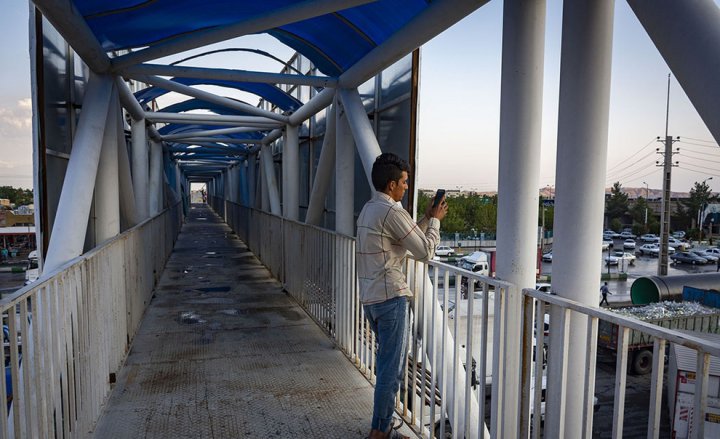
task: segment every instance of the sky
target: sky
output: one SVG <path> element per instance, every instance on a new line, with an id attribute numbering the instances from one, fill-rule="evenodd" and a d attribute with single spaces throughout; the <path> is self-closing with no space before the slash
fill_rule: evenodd
<path id="1" fill-rule="evenodd" d="M 497 190 L 502 29 L 502 1 L 494 0 L 422 47 L 419 129 L 418 187 L 490 191 Z M 654 163 L 663 158 L 654 152 L 660 145 L 655 138 L 664 136 L 668 68 L 625 1 L 617 0 L 615 10 L 607 170 L 607 188 L 617 180 L 625 187 L 644 187 L 645 181 L 652 190 L 662 188 L 662 172 Z M 28 30 L 28 5 L 23 1 L 4 2 L 0 23 L 4 37 L 0 42 L 0 61 L 3 66 L 0 88 L 0 185 L 32 187 L 32 146 Z M 714 176 L 708 183 L 713 191 L 720 191 L 720 149 L 676 81 L 671 78 L 669 135 L 681 137 L 680 152 L 674 158 L 680 165 L 673 169 L 672 191 L 687 192 L 695 182 Z M 559 79 L 562 4 L 561 0 L 547 0 L 547 8 L 540 188 L 554 185 Z M 274 43 L 274 53 L 285 60 L 293 52 Z M 266 62 L 262 67 L 268 71 L 279 71 L 278 65 Z M 252 97 L 240 94 L 232 97 L 252 101 Z M 163 105 L 179 99 L 167 96 Z M 250 37 L 264 45 L 263 37 Z M 239 63 L 234 68 L 250 68 Z"/>

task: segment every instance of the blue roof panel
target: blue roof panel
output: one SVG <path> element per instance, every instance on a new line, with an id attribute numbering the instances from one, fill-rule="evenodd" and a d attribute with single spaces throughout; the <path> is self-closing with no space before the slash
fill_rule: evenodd
<path id="1" fill-rule="evenodd" d="M 266 15 L 297 2 L 290 0 L 239 1 L 235 0 L 208 0 L 201 2 L 194 0 L 118 0 L 111 2 L 100 2 L 92 0 L 73 0 L 76 6 L 102 45 L 107 50 L 138 48 L 160 43 L 173 37 L 232 24 L 259 16 Z M 268 30 L 266 31 L 313 61 L 323 73 L 330 75 L 341 73 L 376 46 L 382 43 L 428 6 L 429 0 L 379 0 L 371 3 Z"/>

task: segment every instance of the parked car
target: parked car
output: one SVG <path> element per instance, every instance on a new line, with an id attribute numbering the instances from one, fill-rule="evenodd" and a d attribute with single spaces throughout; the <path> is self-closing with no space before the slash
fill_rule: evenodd
<path id="1" fill-rule="evenodd" d="M 636 258 L 633 254 L 621 251 L 615 251 L 609 256 L 605 258 L 605 263 L 608 265 L 618 265 L 622 260 L 624 264 L 634 265 Z"/>
<path id="2" fill-rule="evenodd" d="M 632 232 L 626 231 L 624 231 L 620 233 L 619 237 L 623 239 L 634 239 L 637 237 Z"/>
<path id="3" fill-rule="evenodd" d="M 706 259 L 693 253 L 682 251 L 684 252 L 678 252 L 670 256 L 670 259 L 675 263 L 687 263 L 695 265 L 698 264 L 707 264 L 709 259 Z"/>
<path id="4" fill-rule="evenodd" d="M 552 262 L 553 256 L 552 257 L 552 252 L 548 252 L 548 253 L 543 254 L 542 259 L 542 261 L 548 262 Z"/>
<path id="5" fill-rule="evenodd" d="M 636 245 L 636 242 L 632 239 L 625 239 L 623 243 L 623 248 L 626 249 L 635 249 Z"/>
<path id="6" fill-rule="evenodd" d="M 654 234 L 645 234 L 640 237 L 641 241 L 649 243 L 656 243 L 660 241 L 660 237 Z"/>
<path id="7" fill-rule="evenodd" d="M 715 255 L 720 256 L 720 248 L 716 247 L 713 247 L 705 249 L 706 252 Z"/>
<path id="8" fill-rule="evenodd" d="M 676 231 L 672 233 L 672 236 L 678 239 L 681 239 L 685 238 L 686 234 L 686 232 L 682 231 Z"/>
<path id="9" fill-rule="evenodd" d="M 691 250 L 690 252 L 708 260 L 708 261 L 713 263 L 717 262 L 720 257 L 720 255 L 718 255 L 708 252 L 704 250 Z"/>
<path id="10" fill-rule="evenodd" d="M 643 255 L 655 256 L 655 257 L 659 256 L 660 248 L 658 244 L 654 244 L 650 243 L 651 244 L 644 244 L 640 246 L 636 253 Z"/>
<path id="11" fill-rule="evenodd" d="M 453 256 L 455 252 L 454 252 L 453 248 L 452 248 L 448 246 L 438 246 L 437 248 L 436 246 L 435 254 L 438 256 Z"/>
<path id="12" fill-rule="evenodd" d="M 640 247 L 636 252 L 642 255 L 647 255 L 656 257 L 659 256 L 660 248 L 659 244 L 655 243 L 648 243 L 650 244 L 645 244 Z M 671 254 L 675 252 L 675 248 L 670 246 L 668 248 L 668 253 Z"/>
<path id="13" fill-rule="evenodd" d="M 682 251 L 686 251 L 692 248 L 692 244 L 686 241 L 682 241 L 678 239 L 673 237 L 669 237 L 668 242 L 669 245 L 681 250 Z"/>
<path id="14" fill-rule="evenodd" d="M 603 232 L 603 234 L 605 237 L 609 237 L 611 239 L 618 239 L 620 238 L 620 234 L 617 232 L 611 230 L 607 230 Z"/>
<path id="15" fill-rule="evenodd" d="M 602 251 L 606 251 L 607 250 L 611 247 L 613 246 L 613 240 L 604 238 L 601 246 Z"/>

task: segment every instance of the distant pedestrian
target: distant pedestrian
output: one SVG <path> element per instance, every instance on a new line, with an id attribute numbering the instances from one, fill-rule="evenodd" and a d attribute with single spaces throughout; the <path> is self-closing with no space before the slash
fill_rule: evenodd
<path id="1" fill-rule="evenodd" d="M 609 301 L 608 303 L 607 296 L 608 294 L 612 295 L 612 294 L 609 290 L 607 281 L 606 281 L 602 287 L 601 285 L 600 291 L 602 295 L 602 299 L 600 302 L 599 306 L 603 306 L 603 301 L 608 307 L 609 305 Z"/>
<path id="2" fill-rule="evenodd" d="M 7 260 L 9 256 L 9 252 L 8 252 L 7 248 L 3 247 L 0 251 L 1 258 L 3 262 Z"/>
<path id="3" fill-rule="evenodd" d="M 716 272 L 720 272 L 720 256 L 717 261 L 717 268 Z"/>

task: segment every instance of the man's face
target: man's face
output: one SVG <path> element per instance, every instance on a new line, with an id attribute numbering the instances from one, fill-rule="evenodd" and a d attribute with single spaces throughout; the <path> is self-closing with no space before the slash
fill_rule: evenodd
<path id="1" fill-rule="evenodd" d="M 390 195 L 393 200 L 397 202 L 403 199 L 405 191 L 409 188 L 407 183 L 408 179 L 408 174 L 406 171 L 402 171 L 402 177 L 397 181 L 392 181 L 389 183 L 390 191 Z"/>

